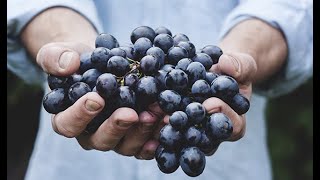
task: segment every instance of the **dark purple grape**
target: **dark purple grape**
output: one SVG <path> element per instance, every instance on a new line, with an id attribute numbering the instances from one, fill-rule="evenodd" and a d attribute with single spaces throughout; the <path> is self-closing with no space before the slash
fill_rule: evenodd
<path id="1" fill-rule="evenodd" d="M 223 53 L 221 49 L 219 47 L 212 45 L 208 45 L 204 47 L 201 51 L 203 53 L 205 53 L 209 55 L 210 56 L 213 63 L 214 64 L 218 63 L 218 61 L 220 57 Z"/>
<path id="2" fill-rule="evenodd" d="M 145 74 L 146 75 L 152 75 L 156 73 L 157 73 L 157 72 L 160 68 L 160 63 L 159 59 L 154 56 L 150 55 L 147 55 L 143 57 L 140 61 L 140 66 L 141 72 Z"/>
<path id="3" fill-rule="evenodd" d="M 127 86 L 120 86 L 119 89 L 119 95 L 116 97 L 115 102 L 117 105 L 117 107 L 126 107 L 133 108 L 135 107 L 136 99 L 135 92 Z"/>
<path id="4" fill-rule="evenodd" d="M 152 43 L 156 35 L 155 31 L 150 27 L 146 26 L 141 26 L 136 28 L 132 31 L 132 32 L 130 37 L 131 41 L 133 44 L 140 38 L 145 37 L 143 38 L 148 38 Z"/>
<path id="5" fill-rule="evenodd" d="M 166 65 L 162 66 L 161 70 L 163 70 L 167 72 L 169 72 L 174 69 L 175 69 L 175 66 L 170 64 L 164 64 Z"/>
<path id="6" fill-rule="evenodd" d="M 176 92 L 172 90 L 167 90 L 163 91 L 159 94 L 158 101 L 160 108 L 165 112 L 169 114 L 170 114 L 178 110 L 179 110 L 181 101 L 181 96 Z"/>
<path id="7" fill-rule="evenodd" d="M 56 88 L 58 89 L 54 89 L 50 92 L 44 96 L 43 101 L 43 106 L 45 110 L 49 113 L 53 114 L 57 114 L 62 111 L 63 111 L 69 107 L 70 105 L 70 104 L 67 93 L 66 92 L 63 88 Z"/>
<path id="8" fill-rule="evenodd" d="M 157 155 L 156 153 L 156 158 L 157 164 L 160 170 L 164 173 L 169 174 L 175 172 L 178 168 L 180 164 L 179 163 L 179 156 L 174 152 L 169 150 L 163 149 L 160 152 L 159 150 Z"/>
<path id="9" fill-rule="evenodd" d="M 126 52 L 126 51 L 118 47 L 116 48 L 114 48 L 110 50 L 110 54 L 113 56 L 120 56 L 124 58 L 126 58 L 127 57 Z"/>
<path id="10" fill-rule="evenodd" d="M 130 71 L 130 64 L 127 59 L 124 58 L 120 56 L 114 56 L 110 58 L 107 64 L 107 71 L 113 74 L 118 77 L 121 77 L 125 75 L 126 73 Z"/>
<path id="11" fill-rule="evenodd" d="M 155 29 L 156 36 L 160 34 L 167 34 L 171 36 L 172 36 L 172 34 L 170 30 L 163 26 L 161 26 Z"/>
<path id="12" fill-rule="evenodd" d="M 188 126 L 188 118 L 186 113 L 182 111 L 175 111 L 169 118 L 169 122 L 172 127 L 177 130 L 181 130 L 179 131 L 186 129 Z"/>
<path id="13" fill-rule="evenodd" d="M 192 125 L 201 123 L 205 118 L 206 113 L 205 109 L 201 104 L 197 102 L 192 102 L 194 103 L 190 103 L 186 108 L 185 111 L 188 116 L 190 124 Z"/>
<path id="14" fill-rule="evenodd" d="M 212 81 L 218 77 L 219 75 L 219 74 L 211 72 L 206 72 L 206 75 L 205 79 L 209 84 L 210 86 L 212 82 Z"/>
<path id="15" fill-rule="evenodd" d="M 164 146 L 165 148 L 166 149 L 171 150 L 177 152 L 181 149 L 180 148 L 182 140 L 182 133 L 181 135 L 180 131 L 176 130 L 169 124 L 166 124 L 160 131 L 160 135 L 159 140 L 160 144 Z"/>
<path id="16" fill-rule="evenodd" d="M 131 46 L 124 46 L 118 47 L 121 49 L 125 51 L 126 53 L 126 57 L 133 60 L 136 58 L 135 55 L 134 49 L 132 44 L 132 48 Z"/>
<path id="17" fill-rule="evenodd" d="M 148 38 L 142 37 L 138 39 L 134 44 L 134 50 L 137 58 L 141 59 L 141 58 L 145 56 L 148 49 L 151 48 L 153 44 L 152 43 Z"/>
<path id="18" fill-rule="evenodd" d="M 112 49 L 120 46 L 119 45 L 119 44 L 116 38 L 113 36 L 109 34 L 103 33 L 102 33 L 98 35 L 95 41 L 95 44 L 96 48 L 100 47 L 104 47 L 108 49 Z"/>
<path id="19" fill-rule="evenodd" d="M 99 76 L 96 81 L 96 87 L 97 91 L 100 95 L 106 99 L 107 99 L 117 94 L 118 92 L 118 84 L 116 78 L 113 74 L 108 73 L 104 73 Z"/>
<path id="20" fill-rule="evenodd" d="M 199 62 L 204 66 L 206 70 L 208 70 L 212 67 L 213 63 L 209 55 L 208 55 L 204 53 L 198 53 L 191 59 L 195 62 Z"/>
<path id="21" fill-rule="evenodd" d="M 124 86 L 127 86 L 131 88 L 131 89 L 135 89 L 136 84 L 139 80 L 139 78 L 137 74 L 135 73 L 131 73 L 129 74 L 124 77 Z"/>
<path id="22" fill-rule="evenodd" d="M 203 152 L 196 147 L 187 147 L 182 150 L 179 162 L 182 169 L 188 176 L 193 177 L 199 176 L 204 170 L 206 162 L 205 156 Z"/>
<path id="23" fill-rule="evenodd" d="M 188 54 L 187 50 L 181 47 L 175 46 L 173 46 L 173 47 L 169 49 L 167 55 L 167 59 L 170 64 L 175 65 L 182 59 L 184 58 L 188 58 L 189 55 Z"/>
<path id="24" fill-rule="evenodd" d="M 49 74 L 48 73 L 47 80 L 48 84 L 51 90 L 58 88 L 67 88 L 68 84 L 67 82 L 68 78 L 67 77 L 57 76 Z"/>
<path id="25" fill-rule="evenodd" d="M 188 77 L 188 81 L 190 86 L 191 86 L 195 83 L 194 82 L 200 79 L 205 79 L 206 75 L 206 70 L 205 68 L 201 63 L 197 62 L 193 62 L 189 64 L 185 72 L 187 73 Z"/>
<path id="26" fill-rule="evenodd" d="M 146 53 L 146 55 L 151 55 L 157 58 L 160 63 L 160 67 L 162 67 L 164 64 L 165 56 L 165 52 L 164 54 L 163 50 L 158 47 L 152 47 L 148 49 Z"/>
<path id="27" fill-rule="evenodd" d="M 201 139 L 201 131 L 194 126 L 192 126 L 188 128 L 184 133 L 184 138 L 186 143 L 190 146 L 197 146 L 199 143 Z"/>
<path id="28" fill-rule="evenodd" d="M 144 76 L 137 82 L 135 91 L 136 93 L 137 100 L 138 102 L 143 104 L 143 106 L 150 104 L 156 101 L 158 97 L 159 91 L 158 84 L 157 80 L 153 77 L 149 76 Z"/>
<path id="29" fill-rule="evenodd" d="M 166 86 L 169 90 L 170 89 L 174 90 L 178 92 L 183 92 L 187 91 L 188 83 L 188 75 L 183 71 L 179 69 L 173 69 L 166 75 L 165 80 Z"/>
<path id="30" fill-rule="evenodd" d="M 233 97 L 229 102 L 227 102 L 230 106 L 236 113 L 240 115 L 244 114 L 248 111 L 250 107 L 250 103 L 248 99 L 239 93 L 234 96 Z"/>
<path id="31" fill-rule="evenodd" d="M 207 156 L 209 156 L 213 155 L 218 148 L 218 147 L 220 143 L 221 142 L 217 141 L 214 142 L 210 140 L 206 133 L 207 132 L 203 130 L 201 133 L 201 139 L 197 147 Z"/>
<path id="32" fill-rule="evenodd" d="M 69 87 L 77 82 L 81 82 L 82 80 L 82 75 L 78 74 L 72 74 L 72 75 L 68 77 L 67 81 L 68 87 Z"/>
<path id="33" fill-rule="evenodd" d="M 93 134 L 100 126 L 100 125 L 110 117 L 114 110 L 111 108 L 107 106 L 105 106 L 101 112 L 89 122 L 85 129 L 85 132 L 88 134 Z"/>
<path id="34" fill-rule="evenodd" d="M 180 105 L 180 110 L 184 111 L 189 104 L 193 102 L 192 101 L 190 97 L 186 96 L 182 96 L 182 99 Z"/>
<path id="35" fill-rule="evenodd" d="M 224 101 L 228 101 L 239 92 L 239 87 L 237 81 L 233 78 L 229 76 L 223 75 L 221 75 L 212 81 L 211 87 L 212 95 L 221 99 Z"/>
<path id="36" fill-rule="evenodd" d="M 175 65 L 175 69 L 180 69 L 184 71 L 186 71 L 187 68 L 189 64 L 193 62 L 191 59 L 187 58 L 182 58 L 184 59 L 179 60 L 176 66 Z"/>
<path id="37" fill-rule="evenodd" d="M 209 84 L 204 80 L 200 79 L 201 80 L 197 80 L 192 86 L 191 91 L 192 96 L 196 101 L 201 103 L 210 97 L 211 97 L 211 89 Z"/>
<path id="38" fill-rule="evenodd" d="M 230 137 L 233 131 L 233 125 L 231 121 L 225 114 L 221 113 L 213 113 L 209 118 L 207 123 L 206 130 L 208 136 L 211 140 L 212 141 L 223 141 Z"/>
<path id="39" fill-rule="evenodd" d="M 84 74 L 83 72 L 82 78 L 82 82 L 83 82 L 89 85 L 92 90 L 93 88 L 96 84 L 96 82 L 98 78 L 102 73 L 99 70 L 95 69 L 91 69 L 87 70 Z"/>
<path id="40" fill-rule="evenodd" d="M 196 50 L 194 44 L 189 41 L 180 41 L 177 45 L 177 46 L 185 48 L 188 52 L 189 58 L 193 58 L 195 56 L 196 52 Z"/>
<path id="41" fill-rule="evenodd" d="M 189 40 L 189 39 L 185 34 L 179 33 L 173 36 L 174 44 L 175 46 L 179 44 L 179 42 L 184 41 L 188 42 Z"/>
<path id="42" fill-rule="evenodd" d="M 154 46 L 157 47 L 158 47 L 163 50 L 164 53 L 167 53 L 170 48 L 173 47 L 173 39 L 170 35 L 166 34 L 160 34 L 156 36 L 154 40 Z"/>
<path id="43" fill-rule="evenodd" d="M 87 53 L 82 53 L 80 56 L 80 63 L 79 70 L 78 70 L 80 74 L 82 74 L 86 71 L 90 69 L 94 68 L 94 66 L 92 62 L 91 63 L 91 58 L 92 52 L 85 52 Z"/>
<path id="44" fill-rule="evenodd" d="M 91 92 L 91 90 L 90 86 L 83 82 L 78 82 L 74 84 L 69 88 L 68 93 L 68 95 L 69 99 L 72 104 L 74 103 L 80 98 L 84 95 L 89 92 Z"/>
<path id="45" fill-rule="evenodd" d="M 98 47 L 92 52 L 91 57 L 91 61 L 94 67 L 100 71 L 103 72 L 105 72 L 107 68 L 107 63 L 111 56 L 113 55 L 110 54 L 110 50 L 104 47 Z"/>
<path id="46" fill-rule="evenodd" d="M 154 77 L 158 80 L 159 90 L 162 90 L 167 89 L 165 81 L 165 78 L 168 73 L 169 72 L 167 72 L 163 70 L 158 70 L 158 71 L 155 75 Z"/>

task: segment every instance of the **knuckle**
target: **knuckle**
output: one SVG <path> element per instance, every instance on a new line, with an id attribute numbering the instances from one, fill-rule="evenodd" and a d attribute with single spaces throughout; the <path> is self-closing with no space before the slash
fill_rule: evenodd
<path id="1" fill-rule="evenodd" d="M 93 148 L 100 151 L 109 151 L 113 149 L 113 146 L 112 145 L 107 143 L 103 143 L 93 142 L 92 145 Z"/>

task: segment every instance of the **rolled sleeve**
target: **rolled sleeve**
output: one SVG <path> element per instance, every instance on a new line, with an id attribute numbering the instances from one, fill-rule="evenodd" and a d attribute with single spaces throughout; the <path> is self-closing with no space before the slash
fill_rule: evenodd
<path id="1" fill-rule="evenodd" d="M 313 5 L 312 1 L 295 0 L 289 1 L 272 0 L 270 1 L 242 1 L 228 16 L 222 28 L 220 35 L 220 40 L 237 24 L 248 19 L 257 18 L 280 30 L 283 34 L 288 45 L 288 56 L 285 64 L 281 71 L 262 84 L 253 88 L 255 93 L 269 97 L 276 97 L 292 91 L 311 77 L 313 76 L 313 15 L 312 17 L 313 9 Z"/>
<path id="2" fill-rule="evenodd" d="M 30 84 L 42 84 L 45 79 L 45 76 L 41 69 L 36 65 L 34 60 L 31 59 L 23 45 L 20 40 L 20 34 L 24 27 L 38 14 L 49 8 L 56 7 L 64 7 L 69 8 L 77 12 L 89 20 L 89 21 L 98 32 L 102 32 L 102 27 L 99 21 L 96 10 L 95 6 L 94 1 L 88 0 L 51 0 L 41 1 L 31 0 L 29 1 L 19 0 L 8 1 L 7 28 L 7 68 L 18 76 L 26 82 Z"/>

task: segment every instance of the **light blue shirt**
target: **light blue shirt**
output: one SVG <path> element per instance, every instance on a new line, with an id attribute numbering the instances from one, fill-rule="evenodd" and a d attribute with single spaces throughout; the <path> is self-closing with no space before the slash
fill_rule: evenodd
<path id="1" fill-rule="evenodd" d="M 19 39 L 19 35 L 24 26 L 36 15 L 47 8 L 55 6 L 64 6 L 75 10 L 87 18 L 99 32 L 106 32 L 115 36 L 121 44 L 130 43 L 130 33 L 135 27 L 146 25 L 155 28 L 159 26 L 167 26 L 173 34 L 180 33 L 186 34 L 198 49 L 210 44 L 216 45 L 223 36 L 234 26 L 241 21 L 255 17 L 263 20 L 272 26 L 282 31 L 288 43 L 289 53 L 287 61 L 283 69 L 269 82 L 262 88 L 256 87 L 251 102 L 251 107 L 247 114 L 247 124 L 245 137 L 236 142 L 228 142 L 222 143 L 214 155 L 206 158 L 207 162 L 204 172 L 195 179 L 236 180 L 272 180 L 272 172 L 268 153 L 264 112 L 266 101 L 266 96 L 274 97 L 291 91 L 304 82 L 313 75 L 313 15 L 313 1 L 294 0 L 288 1 L 275 0 L 265 1 L 244 1 L 226 0 L 222 1 L 208 0 L 193 1 L 189 0 L 155 0 L 151 1 L 135 0 L 126 1 L 122 0 L 98 0 L 94 1 L 84 0 L 74 0 L 64 1 L 60 0 L 40 1 L 34 1 L 13 0 L 8 2 L 7 37 L 7 68 L 29 83 L 37 83 L 45 85 L 44 75 L 28 56 Z M 26 180 L 54 180 L 58 179 L 95 180 L 131 180 L 150 179 L 154 180 L 171 179 L 183 180 L 190 179 L 180 168 L 175 172 L 169 175 L 163 174 L 158 168 L 155 160 L 146 161 L 119 155 L 113 152 L 86 151 L 82 149 L 75 139 L 69 139 L 58 135 L 53 131 L 51 125 L 50 116 L 42 107 L 40 125 L 36 141 L 26 176 Z"/>

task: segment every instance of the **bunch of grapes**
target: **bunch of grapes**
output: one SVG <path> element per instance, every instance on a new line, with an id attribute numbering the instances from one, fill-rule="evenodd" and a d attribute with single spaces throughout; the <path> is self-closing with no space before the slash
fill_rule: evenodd
<path id="1" fill-rule="evenodd" d="M 147 26 L 140 26 L 133 30 L 130 37 L 132 45 L 120 46 L 116 38 L 109 34 L 103 33 L 97 36 L 95 43 L 96 47 L 93 51 L 81 54 L 80 59 L 80 67 L 76 73 L 68 77 L 61 77 L 48 74 L 48 85 L 52 91 L 44 96 L 43 105 L 47 112 L 56 114 L 66 109 L 87 93 L 94 91 L 104 98 L 106 103 L 104 108 L 87 126 L 85 131 L 92 134 L 117 108 L 124 107 L 132 108 L 138 112 L 145 110 L 152 103 L 157 102 L 163 111 L 170 115 L 169 123 L 160 130 L 160 144 L 156 151 L 155 156 L 159 169 L 165 173 L 173 173 L 180 166 L 187 175 L 194 177 L 200 175 L 205 167 L 205 156 L 213 155 L 220 143 L 229 138 L 233 130 L 233 125 L 229 118 L 223 113 L 208 114 L 201 103 L 211 97 L 217 97 L 224 101 L 240 115 L 248 111 L 250 103 L 244 96 L 240 94 L 238 84 L 235 79 L 227 75 L 208 72 L 212 65 L 217 63 L 223 52 L 218 46 L 208 45 L 197 51 L 194 45 L 185 34 L 180 33 L 173 36 L 170 30 L 164 27 L 160 27 L 154 30 Z"/>

